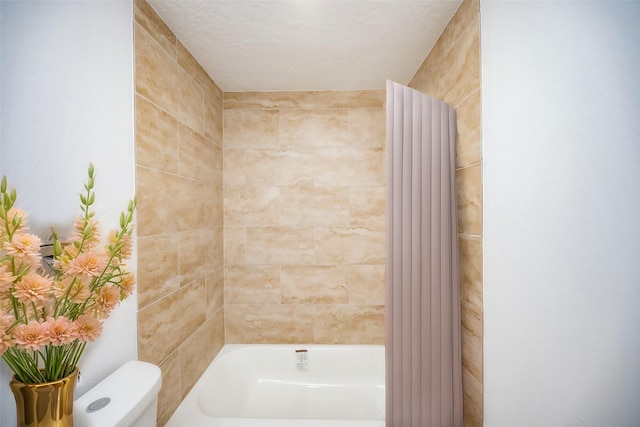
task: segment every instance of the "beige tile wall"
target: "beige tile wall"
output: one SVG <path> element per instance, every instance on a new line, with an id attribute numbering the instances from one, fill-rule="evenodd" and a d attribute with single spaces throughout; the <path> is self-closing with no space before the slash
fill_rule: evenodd
<path id="1" fill-rule="evenodd" d="M 481 99 L 479 2 L 475 0 L 465 0 L 412 80 L 410 86 L 453 105 L 457 109 L 458 134 L 456 183 L 458 199 L 461 287 L 463 381 L 465 426 L 470 427 L 482 426 L 483 420 L 482 320 L 483 316 L 482 301 L 482 162 L 481 139 Z"/>
<path id="2" fill-rule="evenodd" d="M 136 160 L 138 259 L 138 342 L 140 359 L 158 364 L 163 371 L 163 387 L 159 396 L 158 426 L 163 426 L 224 343 L 223 281 L 222 146 L 222 92 L 145 1 L 136 0 L 135 4 Z"/>
<path id="3" fill-rule="evenodd" d="M 331 92 L 224 93 L 224 157 L 225 325 L 226 343 L 384 343 L 385 184 L 384 167 L 385 124 L 384 91 Z"/>

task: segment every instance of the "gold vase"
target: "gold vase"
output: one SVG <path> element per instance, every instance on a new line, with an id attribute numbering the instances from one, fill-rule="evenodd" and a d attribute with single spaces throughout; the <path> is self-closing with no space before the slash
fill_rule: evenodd
<path id="1" fill-rule="evenodd" d="M 73 410 L 74 394 L 78 376 L 77 368 L 73 373 L 62 379 L 46 383 L 26 384 L 16 380 L 15 376 L 9 383 L 16 402 L 17 418 L 17 427 L 73 427 Z"/>

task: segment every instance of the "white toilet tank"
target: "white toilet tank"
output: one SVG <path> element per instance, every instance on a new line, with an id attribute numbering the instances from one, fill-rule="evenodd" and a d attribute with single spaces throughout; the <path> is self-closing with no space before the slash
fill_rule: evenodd
<path id="1" fill-rule="evenodd" d="M 156 427 L 157 407 L 157 396 L 162 384 L 161 371 L 159 367 L 150 363 L 139 361 L 131 361 L 126 363 L 91 389 L 74 401 L 74 427 Z"/>

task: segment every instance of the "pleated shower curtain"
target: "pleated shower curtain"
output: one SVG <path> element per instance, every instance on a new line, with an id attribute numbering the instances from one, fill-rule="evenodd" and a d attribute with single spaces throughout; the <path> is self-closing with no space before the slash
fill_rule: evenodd
<path id="1" fill-rule="evenodd" d="M 456 119 L 455 110 L 445 103 L 402 85 L 387 81 L 387 234 L 386 369 L 386 427 L 462 427 L 462 399 L 459 284 L 455 181 Z"/>

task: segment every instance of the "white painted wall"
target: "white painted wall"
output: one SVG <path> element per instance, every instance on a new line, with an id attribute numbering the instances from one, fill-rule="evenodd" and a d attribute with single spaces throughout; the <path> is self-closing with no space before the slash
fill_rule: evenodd
<path id="1" fill-rule="evenodd" d="M 481 2 L 483 96 L 484 194 L 484 391 L 485 427 L 555 427 L 559 426 L 632 427 L 640 424 L 640 163 L 640 2 Z"/>
<path id="2" fill-rule="evenodd" d="M 27 211 L 32 231 L 46 238 L 50 224 L 56 226 L 62 236 L 67 235 L 70 225 L 79 212 L 79 193 L 86 178 L 86 168 L 91 161 L 96 167 L 97 216 L 105 232 L 117 226 L 119 215 L 135 192 L 133 125 L 133 7 L 131 1 L 4 1 L 0 2 L 1 30 L 1 116 L 0 175 L 7 175 L 10 185 L 18 190 L 18 205 Z M 88 346 L 80 363 L 81 380 L 78 386 L 78 396 L 126 361 L 137 357 L 136 330 L 136 297 L 124 301 L 107 321 L 101 338 Z M 15 406 L 8 384 L 10 373 L 3 363 L 0 372 L 0 426 L 15 425 Z"/>

